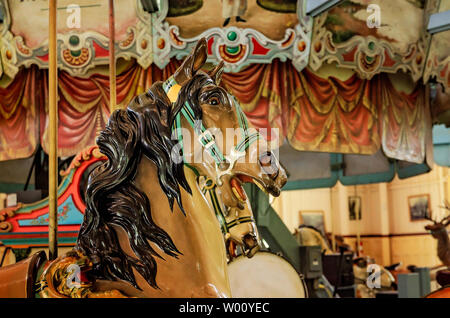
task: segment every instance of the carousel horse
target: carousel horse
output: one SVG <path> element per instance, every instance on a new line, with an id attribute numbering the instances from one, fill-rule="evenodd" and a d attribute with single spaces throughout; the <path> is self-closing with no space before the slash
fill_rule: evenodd
<path id="1" fill-rule="evenodd" d="M 294 234 L 300 246 L 320 246 L 322 253 L 327 254 L 333 253 L 331 248 L 330 248 L 328 243 L 319 230 L 313 226 L 301 224 L 296 230 Z"/>
<path id="2" fill-rule="evenodd" d="M 373 258 L 367 257 L 360 257 L 353 260 L 353 270 L 355 278 L 356 292 L 357 298 L 376 298 L 376 292 L 379 291 L 396 290 L 396 285 L 395 278 L 391 272 L 389 271 L 389 267 L 379 266 L 380 270 L 380 287 L 376 289 L 369 288 L 366 283 L 369 277 L 372 273 L 368 271 L 368 266 L 371 264 L 376 264 Z M 398 264 L 395 264 L 390 266 L 392 267 L 398 266 Z"/>
<path id="3" fill-rule="evenodd" d="M 226 206 L 222 201 L 220 189 L 209 179 L 199 175 L 198 181 L 203 194 L 207 197 L 217 217 L 224 237 L 228 260 L 228 272 L 232 297 L 243 298 L 306 298 L 308 294 L 304 280 L 290 263 L 282 257 L 267 251 L 260 251 L 260 240 L 250 203 L 245 192 L 235 193 L 237 197 L 243 198 L 243 209 Z M 236 192 L 237 188 L 232 188 L 232 192 Z"/>
<path id="4" fill-rule="evenodd" d="M 256 182 L 274 196 L 278 196 L 287 179 L 286 174 L 264 140 L 248 123 L 243 112 L 224 89 L 218 86 L 223 68 L 222 62 L 208 74 L 200 70 L 207 58 L 207 46 L 205 38 L 201 40 L 168 81 L 154 83 L 148 91 L 136 97 L 125 110 L 117 110 L 111 116 L 107 126 L 97 139 L 98 148 L 109 159 L 91 172 L 86 192 L 86 211 L 75 248 L 70 252 L 50 262 L 45 261 L 43 253 L 36 254 L 24 261 L 0 271 L 0 297 L 34 297 L 32 286 L 37 286 L 37 297 L 230 297 L 230 288 L 227 273 L 227 261 L 223 237 L 215 215 L 197 184 L 196 175 L 207 176 L 219 187 L 224 204 L 231 208 L 243 208 L 242 182 Z M 233 146 L 230 151 L 224 152 L 227 143 Z M 238 128 L 238 134 L 230 132 L 228 128 Z"/>
<path id="5" fill-rule="evenodd" d="M 245 191 L 238 193 L 234 186 L 231 191 L 235 192 L 236 197 L 243 198 L 242 202 L 243 208 L 232 207 L 226 206 L 221 198 L 220 188 L 210 179 L 200 175 L 198 181 L 201 189 L 212 207 L 220 225 L 224 239 L 228 259 L 228 263 L 236 257 L 239 252 L 250 259 L 260 248 L 260 241 L 258 232 L 254 217 L 248 200 Z"/>

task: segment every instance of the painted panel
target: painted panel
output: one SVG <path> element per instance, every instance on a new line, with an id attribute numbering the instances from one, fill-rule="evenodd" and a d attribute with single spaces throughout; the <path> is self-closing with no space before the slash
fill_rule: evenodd
<path id="1" fill-rule="evenodd" d="M 270 63 L 275 57 L 283 61 L 290 58 L 297 70 L 303 69 L 308 63 L 312 19 L 304 14 L 305 1 L 299 0 L 295 6 L 295 1 L 285 1 L 281 4 L 277 4 L 272 1 L 263 0 L 253 1 L 240 0 L 226 1 L 215 0 L 201 1 L 187 1 L 193 4 L 188 8 L 174 1 L 160 0 L 160 12 L 153 14 L 153 33 L 154 63 L 162 69 L 169 61 L 171 57 L 182 58 L 188 55 L 199 38 L 206 37 L 208 44 L 208 61 L 214 63 L 224 60 L 226 72 L 237 72 L 252 63 Z M 235 20 L 238 15 L 242 20 Z M 230 17 L 228 24 L 224 22 Z"/>

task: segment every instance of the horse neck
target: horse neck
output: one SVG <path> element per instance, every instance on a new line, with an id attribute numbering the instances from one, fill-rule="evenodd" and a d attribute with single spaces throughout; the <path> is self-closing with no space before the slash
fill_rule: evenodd
<path id="1" fill-rule="evenodd" d="M 157 259 L 157 266 L 158 270 L 156 279 L 161 292 L 158 296 L 188 297 L 225 297 L 230 296 L 225 248 L 223 239 L 218 222 L 196 182 L 195 174 L 189 169 L 185 167 L 185 175 L 192 192 L 192 196 L 180 186 L 182 202 L 186 214 L 185 216 L 175 202 L 172 212 L 166 196 L 159 185 L 156 166 L 143 156 L 136 177 L 136 186 L 145 192 L 150 201 L 152 217 L 155 223 L 167 232 L 182 255 L 177 258 L 162 255 L 165 260 Z M 147 291 L 154 293 L 154 288 Z"/>

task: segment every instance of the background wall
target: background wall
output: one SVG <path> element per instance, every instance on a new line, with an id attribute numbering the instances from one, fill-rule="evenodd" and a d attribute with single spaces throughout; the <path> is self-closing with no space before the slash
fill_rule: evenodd
<path id="1" fill-rule="evenodd" d="M 401 262 L 403 268 L 411 264 L 419 266 L 434 266 L 441 263 L 437 256 L 437 242 L 423 227 L 430 222 L 426 220 L 416 221 L 411 221 L 409 214 L 408 197 L 412 195 L 429 194 L 432 217 L 439 220 L 446 214 L 446 210 L 440 207 L 446 200 L 450 201 L 450 190 L 448 185 L 450 178 L 450 168 L 434 166 L 431 172 L 423 175 L 403 180 L 396 178 L 391 183 L 386 183 L 356 186 L 344 186 L 339 183 L 334 188 L 306 190 L 283 191 L 280 197 L 273 201 L 274 208 L 292 232 L 299 226 L 299 210 L 324 210 L 326 230 L 335 234 L 344 236 L 347 243 L 356 250 L 356 234 L 360 233 L 363 246 L 363 253 L 374 258 L 379 264 L 388 265 L 392 263 Z M 361 196 L 362 216 L 362 221 L 349 220 L 348 197 L 354 195 Z"/>

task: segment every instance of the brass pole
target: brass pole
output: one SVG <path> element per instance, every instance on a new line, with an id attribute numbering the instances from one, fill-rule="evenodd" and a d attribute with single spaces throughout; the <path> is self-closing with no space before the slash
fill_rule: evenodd
<path id="1" fill-rule="evenodd" d="M 362 203 L 360 200 L 360 204 L 359 208 L 357 208 L 355 212 L 356 212 L 357 231 L 357 255 L 358 257 L 361 256 L 361 249 L 360 251 L 361 245 L 361 226 L 360 213 L 360 209 L 362 205 Z M 355 200 L 357 200 L 357 187 L 355 184 L 354 188 L 354 192 Z M 355 203 L 355 207 L 357 207 L 356 205 Z"/>
<path id="2" fill-rule="evenodd" d="M 49 156 L 49 259 L 54 260 L 57 256 L 58 252 L 57 247 L 57 197 L 58 175 L 58 160 L 57 147 L 58 143 L 57 134 L 58 123 L 57 112 L 57 62 L 56 39 L 56 0 L 49 0 L 49 39 L 48 43 L 49 47 L 49 75 L 48 79 L 49 93 L 49 139 L 50 143 Z"/>
<path id="3" fill-rule="evenodd" d="M 110 110 L 111 114 L 117 107 L 116 102 L 116 71 L 115 50 L 115 45 L 114 47 L 115 39 L 115 29 L 114 6 L 114 0 L 109 0 L 109 63 L 110 95 Z"/>

